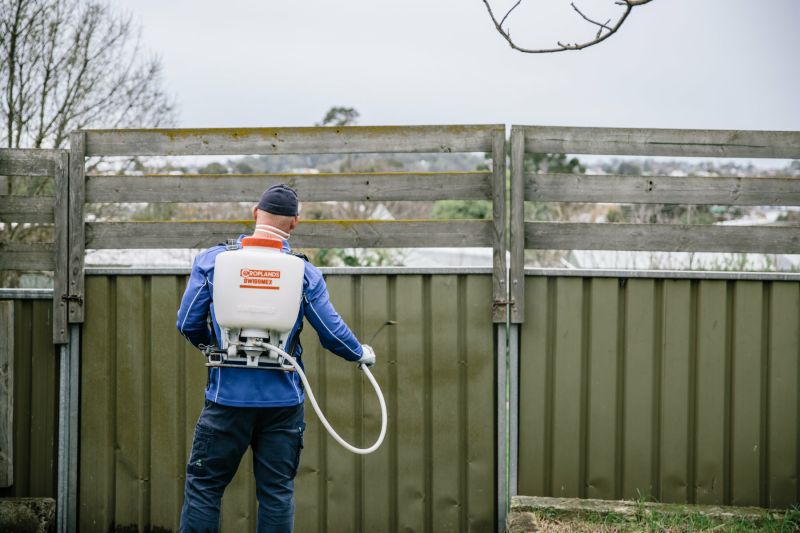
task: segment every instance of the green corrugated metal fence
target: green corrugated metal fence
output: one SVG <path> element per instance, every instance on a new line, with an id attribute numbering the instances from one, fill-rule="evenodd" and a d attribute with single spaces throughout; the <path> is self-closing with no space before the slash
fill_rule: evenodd
<path id="1" fill-rule="evenodd" d="M 613 499 L 651 497 L 661 501 L 787 507 L 798 503 L 798 470 L 800 319 L 800 282 L 779 281 L 688 279 L 648 279 L 526 276 L 526 322 L 520 327 L 519 494 Z"/>
<path id="2" fill-rule="evenodd" d="M 41 299 L 13 299 L 14 360 L 13 385 L 14 389 L 13 428 L 13 467 L 14 483 L 10 488 L 0 488 L 0 497 L 56 497 L 58 403 L 58 347 L 52 344 L 52 302 L 50 297 Z"/>
<path id="3" fill-rule="evenodd" d="M 398 320 L 397 326 L 387 328 L 372 342 L 380 359 L 373 370 L 386 395 L 389 419 L 387 440 L 377 453 L 364 457 L 350 454 L 330 439 L 309 407 L 306 414 L 308 426 L 297 484 L 297 531 L 493 531 L 495 522 L 495 389 L 491 274 L 415 275 L 329 275 L 327 279 L 334 305 L 364 341 L 386 320 Z M 87 276 L 86 320 L 82 335 L 82 378 L 79 531 L 99 531 L 128 526 L 176 531 L 183 494 L 184 471 L 196 420 L 202 406 L 205 377 L 204 358 L 175 331 L 175 318 L 186 277 L 173 275 Z M 374 393 L 354 366 L 322 350 L 311 326 L 303 334 L 306 369 L 325 413 L 345 439 L 368 444 L 377 434 L 380 418 Z M 223 530 L 230 531 L 254 530 L 257 506 L 249 451 L 223 500 Z"/>
<path id="4" fill-rule="evenodd" d="M 526 276 L 527 321 L 521 326 L 519 494 L 611 498 L 650 497 L 664 501 L 786 507 L 797 503 L 800 353 L 800 282 L 783 281 Z M 309 410 L 306 446 L 297 482 L 297 531 L 489 530 L 493 528 L 495 467 L 493 346 L 490 313 L 485 304 L 492 290 L 489 275 L 332 275 L 327 277 L 335 304 L 363 338 L 388 319 L 400 322 L 380 334 L 374 343 L 381 359 L 375 372 L 386 393 L 390 415 L 388 440 L 377 454 L 362 459 L 349 454 L 327 437 Z M 205 374 L 202 357 L 174 331 L 175 312 L 185 284 L 185 276 L 90 276 L 88 316 L 83 330 L 81 434 L 80 531 L 90 531 L 130 525 L 176 530 L 188 447 L 201 405 Z M 15 300 L 15 485 L 1 495 L 55 496 L 57 358 L 50 340 L 50 300 Z M 378 415 L 372 393 L 351 365 L 321 351 L 310 328 L 305 332 L 306 363 L 327 413 L 347 439 L 370 441 L 377 431 Z M 223 522 L 227 531 L 254 526 L 256 506 L 249 453 L 225 498 Z"/>

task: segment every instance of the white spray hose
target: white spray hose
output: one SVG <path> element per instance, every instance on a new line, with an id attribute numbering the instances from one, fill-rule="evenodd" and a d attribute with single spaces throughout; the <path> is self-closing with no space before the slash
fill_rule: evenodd
<path id="1" fill-rule="evenodd" d="M 383 442 L 385 436 L 387 425 L 387 410 L 384 397 L 380 388 L 375 378 L 367 366 L 363 364 L 358 365 L 367 377 L 374 389 L 378 398 L 381 412 L 381 427 L 379 436 L 373 445 L 367 448 L 358 448 L 348 443 L 335 431 L 322 412 L 318 404 L 305 374 L 300 366 L 294 358 L 286 352 L 275 346 L 267 343 L 259 343 L 261 346 L 277 352 L 294 367 L 300 377 L 313 408 L 323 425 L 331 436 L 342 446 L 353 453 L 363 455 L 369 454 L 377 450 Z"/>

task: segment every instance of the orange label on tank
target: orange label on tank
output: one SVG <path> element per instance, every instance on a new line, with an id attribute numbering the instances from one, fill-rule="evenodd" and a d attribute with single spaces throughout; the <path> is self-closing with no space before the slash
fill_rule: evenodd
<path id="1" fill-rule="evenodd" d="M 274 270 L 241 269 L 240 274 L 242 281 L 239 288 L 249 288 L 273 290 L 280 290 L 279 286 L 273 284 L 273 281 L 282 277 L 280 271 Z"/>

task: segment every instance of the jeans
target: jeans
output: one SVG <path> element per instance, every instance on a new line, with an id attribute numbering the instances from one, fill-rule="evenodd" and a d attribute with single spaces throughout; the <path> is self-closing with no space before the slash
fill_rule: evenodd
<path id="1" fill-rule="evenodd" d="M 180 532 L 219 532 L 220 506 L 223 492 L 232 479 L 248 446 L 253 448 L 253 464 L 259 505 L 257 532 L 291 532 L 293 528 L 294 508 L 294 481 L 299 462 L 305 426 L 303 419 L 303 405 L 268 408 L 245 408 L 224 406 L 207 400 L 196 427 L 190 459 L 186 469 L 185 498 L 181 514 Z"/>

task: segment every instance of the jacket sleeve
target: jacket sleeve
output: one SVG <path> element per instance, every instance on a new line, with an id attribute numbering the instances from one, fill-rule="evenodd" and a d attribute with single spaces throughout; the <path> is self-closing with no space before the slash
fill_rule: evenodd
<path id="1" fill-rule="evenodd" d="M 337 355 L 349 361 L 356 361 L 361 358 L 363 352 L 360 343 L 347 325 L 331 304 L 325 281 L 320 277 L 304 291 L 303 304 L 305 317 L 316 331 L 323 347 Z"/>
<path id="2" fill-rule="evenodd" d="M 211 301 L 211 291 L 206 273 L 200 268 L 197 257 L 194 262 L 189 280 L 178 312 L 176 326 L 181 334 L 195 346 L 208 345 L 212 343 L 213 336 L 208 323 L 208 318 Z"/>

